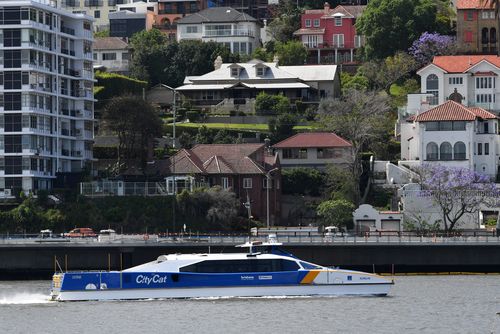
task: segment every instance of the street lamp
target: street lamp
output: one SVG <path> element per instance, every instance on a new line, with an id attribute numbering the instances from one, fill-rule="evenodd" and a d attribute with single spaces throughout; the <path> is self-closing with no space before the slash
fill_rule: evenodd
<path id="1" fill-rule="evenodd" d="M 269 195 L 269 191 L 271 182 L 270 181 L 271 177 L 271 173 L 279 169 L 277 167 L 270 170 L 265 174 L 266 178 L 266 193 L 267 197 L 266 214 L 266 220 L 267 229 L 271 228 L 270 227 L 270 220 Z"/>

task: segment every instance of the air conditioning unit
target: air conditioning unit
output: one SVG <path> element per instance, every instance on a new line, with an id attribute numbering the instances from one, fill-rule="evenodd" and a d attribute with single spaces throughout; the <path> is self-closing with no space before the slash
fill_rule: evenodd
<path id="1" fill-rule="evenodd" d="M 7 196 L 12 196 L 12 190 L 10 189 L 4 189 L 4 195 Z"/>

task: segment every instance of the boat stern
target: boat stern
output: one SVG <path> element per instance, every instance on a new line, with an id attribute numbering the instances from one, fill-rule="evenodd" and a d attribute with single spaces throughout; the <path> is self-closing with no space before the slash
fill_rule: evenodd
<path id="1" fill-rule="evenodd" d="M 51 293 L 50 291 L 51 300 L 56 301 L 54 300 L 58 300 L 59 295 L 60 295 L 62 284 L 64 277 L 64 273 L 55 273 L 52 278 Z"/>

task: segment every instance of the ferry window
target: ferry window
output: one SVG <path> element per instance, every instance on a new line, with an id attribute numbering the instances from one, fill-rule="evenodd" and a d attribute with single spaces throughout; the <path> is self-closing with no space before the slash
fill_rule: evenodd
<path id="1" fill-rule="evenodd" d="M 291 271 L 299 270 L 299 267 L 295 261 L 284 260 L 280 259 L 264 259 L 260 260 L 256 259 L 252 259 L 248 260 L 209 260 L 200 262 L 180 268 L 180 272 L 214 273 L 229 273 L 252 272 L 268 272 Z"/>
<path id="2" fill-rule="evenodd" d="M 301 261 L 300 263 L 303 268 L 306 269 L 319 269 L 322 268 L 314 264 L 306 262 Z"/>

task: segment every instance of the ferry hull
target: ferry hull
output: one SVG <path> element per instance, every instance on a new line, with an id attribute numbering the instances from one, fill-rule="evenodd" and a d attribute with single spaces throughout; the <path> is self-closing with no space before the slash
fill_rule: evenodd
<path id="1" fill-rule="evenodd" d="M 258 286 L 232 287 L 182 288 L 150 289 L 84 290 L 86 291 L 61 291 L 52 295 L 52 299 L 56 301 L 77 301 L 100 300 L 129 300 L 152 299 L 187 298 L 231 297 L 256 297 L 269 296 L 273 297 L 292 296 L 330 296 L 353 295 L 367 295 L 384 296 L 388 294 L 393 282 L 389 283 L 343 284 L 307 285 L 279 286 Z"/>

